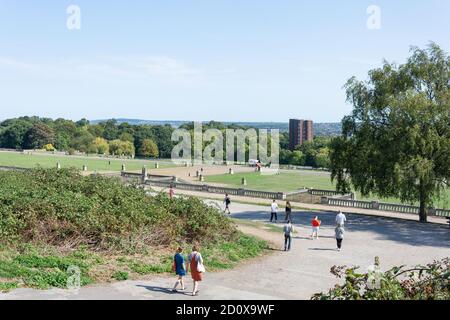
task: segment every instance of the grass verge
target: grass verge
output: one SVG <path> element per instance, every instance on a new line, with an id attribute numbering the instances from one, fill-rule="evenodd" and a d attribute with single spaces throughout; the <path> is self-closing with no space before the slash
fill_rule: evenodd
<path id="1" fill-rule="evenodd" d="M 83 247 L 67 252 L 62 252 L 52 247 L 38 247 L 27 245 L 26 246 L 8 247 L 4 246 L 0 248 L 0 292 L 7 292 L 22 287 L 27 287 L 39 289 L 60 288 L 66 288 L 74 275 L 79 271 L 80 286 L 96 283 L 100 283 L 138 279 L 148 275 L 165 274 L 171 273 L 173 253 L 163 249 L 137 254 L 116 256 L 93 252 Z M 203 247 L 201 251 L 208 271 L 216 271 L 232 268 L 242 261 L 263 255 L 268 247 L 267 242 L 239 232 L 239 236 L 235 241 L 221 242 L 209 247 Z M 186 244 L 185 249 L 191 248 Z"/>

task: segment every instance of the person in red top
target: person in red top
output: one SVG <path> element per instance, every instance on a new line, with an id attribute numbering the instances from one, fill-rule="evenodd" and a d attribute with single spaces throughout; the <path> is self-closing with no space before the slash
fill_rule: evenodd
<path id="1" fill-rule="evenodd" d="M 321 222 L 318 218 L 317 216 L 312 220 L 311 225 L 312 223 L 312 232 L 311 237 L 313 240 L 315 236 L 316 239 L 318 239 L 319 227 L 320 229 Z"/>
<path id="2" fill-rule="evenodd" d="M 174 195 L 174 190 L 172 186 L 170 186 L 169 193 L 169 198 L 172 199 Z"/>

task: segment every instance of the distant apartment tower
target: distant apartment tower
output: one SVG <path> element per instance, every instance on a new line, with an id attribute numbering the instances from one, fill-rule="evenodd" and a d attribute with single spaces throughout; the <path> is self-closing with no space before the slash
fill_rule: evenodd
<path id="1" fill-rule="evenodd" d="M 314 136 L 313 129 L 313 121 L 309 120 L 305 120 L 289 119 L 289 146 L 290 150 L 294 150 L 296 146 L 301 145 L 306 141 L 312 141 Z"/>

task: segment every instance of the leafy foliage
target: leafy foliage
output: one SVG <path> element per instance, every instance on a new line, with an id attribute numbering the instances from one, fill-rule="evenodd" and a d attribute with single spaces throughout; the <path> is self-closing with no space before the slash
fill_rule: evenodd
<path id="1" fill-rule="evenodd" d="M 72 169 L 57 170 L 53 169 L 35 169 L 29 172 L 0 172 L 0 241 L 5 243 L 18 241 L 72 247 L 84 244 L 97 250 L 106 250 L 137 249 L 146 245 L 168 245 L 174 242 L 183 242 L 214 243 L 220 240 L 232 240 L 237 236 L 235 227 L 228 219 L 224 219 L 218 210 L 205 205 L 202 201 L 194 198 L 185 198 L 169 199 L 164 193 L 150 198 L 142 189 L 132 186 L 125 186 L 117 179 L 95 176 L 84 177 Z"/>
<path id="2" fill-rule="evenodd" d="M 365 82 L 351 78 L 346 85 L 348 101 L 354 105 L 353 113 L 343 119 L 343 136 L 333 139 L 330 156 L 333 179 L 337 180 L 337 187 L 339 191 L 347 192 L 353 187 L 365 196 L 373 193 L 383 197 L 397 197 L 406 202 L 420 201 L 420 221 L 427 222 L 427 209 L 449 184 L 450 172 L 450 57 L 434 43 L 426 49 L 413 48 L 411 56 L 405 64 L 399 66 L 385 62 L 383 67 L 369 72 L 369 80 Z"/>
<path id="3" fill-rule="evenodd" d="M 337 285 L 326 293 L 318 293 L 311 298 L 314 300 L 450 300 L 450 259 L 448 258 L 428 264 L 425 266 L 417 266 L 409 269 L 404 266 L 395 267 L 385 272 L 377 271 L 379 264 L 378 258 L 375 259 L 375 269 L 367 273 L 357 273 L 358 267 L 347 268 L 344 266 L 335 266 L 331 269 L 331 273 L 339 278 L 344 278 L 344 284 Z"/>

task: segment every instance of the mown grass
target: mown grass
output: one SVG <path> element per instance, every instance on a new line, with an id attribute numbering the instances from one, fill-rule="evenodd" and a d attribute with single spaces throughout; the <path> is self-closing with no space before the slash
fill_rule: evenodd
<path id="1" fill-rule="evenodd" d="M 330 173 L 319 171 L 281 171 L 279 175 L 264 175 L 257 172 L 239 173 L 232 175 L 227 174 L 206 176 L 205 179 L 206 182 L 223 184 L 235 187 L 241 187 L 242 178 L 246 177 L 247 183 L 246 188 L 256 190 L 280 192 L 291 192 L 305 187 L 309 188 L 331 190 L 335 190 L 335 184 L 331 182 Z M 366 200 L 370 201 L 375 200 L 391 203 L 401 203 L 400 199 L 394 197 L 384 198 L 373 196 L 362 197 L 360 193 L 356 192 L 357 200 Z M 435 199 L 435 206 L 439 208 L 450 208 L 450 189 L 447 189 L 440 199 Z"/>
<path id="2" fill-rule="evenodd" d="M 100 159 L 93 156 L 80 157 L 78 156 L 60 156 L 42 153 L 44 154 L 37 153 L 29 155 L 16 152 L 0 152 L 0 166 L 9 166 L 27 168 L 34 168 L 37 166 L 44 168 L 55 168 L 57 163 L 59 162 L 62 168 L 66 168 L 73 167 L 82 170 L 83 165 L 87 165 L 88 171 L 96 171 L 100 172 L 104 171 L 119 172 L 122 168 L 122 164 L 125 164 L 127 170 L 130 171 L 141 170 L 145 164 L 150 169 L 154 168 L 154 164 L 159 161 L 150 160 L 148 161 L 143 160 L 109 159 Z M 159 162 L 160 168 L 172 167 L 175 166 L 168 162 Z"/>

